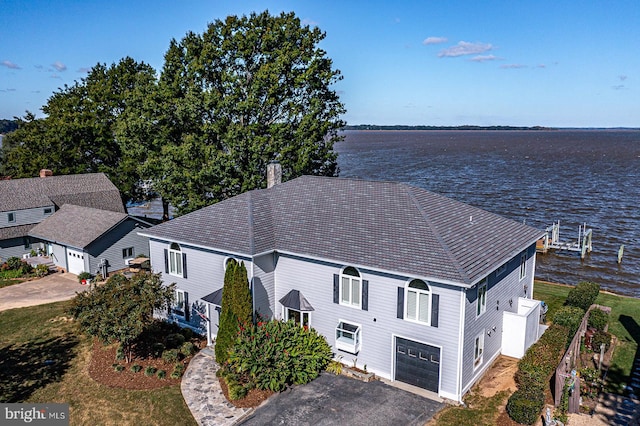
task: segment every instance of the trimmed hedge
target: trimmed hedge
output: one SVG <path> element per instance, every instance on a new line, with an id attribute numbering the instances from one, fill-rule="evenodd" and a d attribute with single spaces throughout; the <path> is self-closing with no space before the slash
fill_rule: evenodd
<path id="1" fill-rule="evenodd" d="M 585 312 L 582 308 L 571 306 L 563 306 L 555 312 L 552 323 L 567 327 L 569 336 L 573 336 L 577 331 L 579 327 L 584 316 Z"/>
<path id="2" fill-rule="evenodd" d="M 588 321 L 588 326 L 600 331 L 604 331 L 609 321 L 609 314 L 600 309 L 595 308 L 590 311 Z"/>
<path id="3" fill-rule="evenodd" d="M 510 417 L 515 421 L 522 424 L 531 425 L 537 421 L 544 405 L 544 392 L 541 391 L 530 394 L 518 389 L 509 399 L 507 404 L 506 409 Z"/>
<path id="4" fill-rule="evenodd" d="M 591 349 L 595 352 L 600 352 L 600 348 L 601 344 L 605 344 L 605 353 L 610 348 L 612 338 L 611 334 L 603 331 L 596 331 L 592 337 L 591 342 Z"/>
<path id="5" fill-rule="evenodd" d="M 581 282 L 574 288 L 570 290 L 565 303 L 568 306 L 580 307 L 585 313 L 594 302 L 598 296 L 600 289 L 599 283 L 586 282 Z"/>

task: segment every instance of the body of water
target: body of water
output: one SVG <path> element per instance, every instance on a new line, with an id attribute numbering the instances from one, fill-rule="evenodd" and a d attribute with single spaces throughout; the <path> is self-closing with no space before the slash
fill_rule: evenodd
<path id="1" fill-rule="evenodd" d="M 605 289 L 640 298 L 640 131 L 622 130 L 551 130 L 547 131 L 344 131 L 345 140 L 335 145 L 342 177 L 403 182 L 435 192 L 543 230 L 559 219 L 561 240 L 578 240 L 578 226 L 585 222 L 593 231 L 593 252 L 582 261 L 578 253 L 558 252 L 538 256 L 536 274 L 538 279 L 570 284 L 585 280 L 597 282 Z M 625 247 L 622 263 L 617 263 L 618 249 L 623 243 Z"/>

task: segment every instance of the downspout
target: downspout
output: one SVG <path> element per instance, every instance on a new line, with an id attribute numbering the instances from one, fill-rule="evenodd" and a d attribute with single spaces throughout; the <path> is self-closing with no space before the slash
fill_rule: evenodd
<path id="1" fill-rule="evenodd" d="M 534 293 L 535 275 L 535 274 L 537 255 L 535 251 L 532 257 L 532 266 L 531 283 L 530 287 L 531 287 L 530 299 L 534 300 L 533 293 Z"/>
<path id="2" fill-rule="evenodd" d="M 460 304 L 459 336 L 458 345 L 458 366 L 456 374 L 458 379 L 456 380 L 457 386 L 456 392 L 457 394 L 458 402 L 462 402 L 462 398 L 461 394 L 462 388 L 462 372 L 463 364 L 464 342 L 465 326 L 466 307 L 465 300 L 466 290 L 461 288 L 460 295 L 461 293 Z"/>

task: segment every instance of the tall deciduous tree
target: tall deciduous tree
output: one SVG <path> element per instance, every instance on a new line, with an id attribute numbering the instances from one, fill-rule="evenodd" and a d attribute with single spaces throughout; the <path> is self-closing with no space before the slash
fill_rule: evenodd
<path id="1" fill-rule="evenodd" d="M 145 172 L 153 181 L 154 189 L 177 208 L 179 214 L 188 212 L 249 190 L 265 186 L 265 170 L 268 162 L 277 158 L 282 165 L 284 180 L 306 174 L 334 176 L 338 173 L 333 144 L 340 139 L 337 131 L 345 124 L 339 118 L 345 109 L 331 85 L 341 79 L 340 72 L 332 68 L 332 62 L 318 45 L 326 36 L 317 28 L 302 24 L 293 12 L 274 16 L 266 12 L 241 17 L 233 16 L 213 22 L 203 34 L 188 33 L 180 42 L 171 41 L 160 78 L 159 91 L 164 107 L 155 121 L 159 124 L 157 150 L 151 152 L 144 167 Z"/>
<path id="2" fill-rule="evenodd" d="M 232 259 L 227 262 L 224 281 L 219 327 L 215 348 L 216 361 L 221 365 L 227 361 L 230 349 L 232 348 L 239 331 L 239 327 L 243 325 L 248 326 L 252 323 L 253 316 L 252 307 L 252 299 L 249 287 L 246 267 L 243 262 L 239 263 Z"/>
<path id="3" fill-rule="evenodd" d="M 29 112 L 23 120 L 19 120 L 17 130 L 7 135 L 7 147 L 4 151 L 3 172 L 16 178 L 36 176 L 40 168 L 50 168 L 57 174 L 69 174 L 103 172 L 111 179 L 121 192 L 125 201 L 144 199 L 145 195 L 139 164 L 143 159 L 138 155 L 146 140 L 138 135 L 137 139 L 132 139 L 133 129 L 141 126 L 133 118 L 140 115 L 133 111 L 138 105 L 134 101 L 143 97 L 139 93 L 152 94 L 156 87 L 155 69 L 146 64 L 137 62 L 128 57 L 110 66 L 98 64 L 91 69 L 85 78 L 54 93 L 42 109 L 46 117 L 38 120 Z"/>

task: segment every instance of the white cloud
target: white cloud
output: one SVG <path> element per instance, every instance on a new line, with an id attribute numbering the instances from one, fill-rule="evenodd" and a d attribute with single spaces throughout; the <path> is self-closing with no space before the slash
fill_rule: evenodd
<path id="1" fill-rule="evenodd" d="M 457 45 L 447 48 L 441 51 L 438 55 L 438 57 L 456 57 L 465 55 L 480 54 L 492 50 L 493 48 L 492 44 L 478 42 L 472 43 L 471 42 L 460 41 Z"/>
<path id="2" fill-rule="evenodd" d="M 92 69 L 88 67 L 82 67 L 77 70 L 78 73 L 82 73 L 86 74 L 87 73 Z"/>
<path id="3" fill-rule="evenodd" d="M 318 27 L 318 22 L 315 21 L 308 18 L 306 18 L 302 20 L 301 23 L 303 26 Z"/>
<path id="4" fill-rule="evenodd" d="M 59 61 L 57 61 L 50 65 L 54 68 L 59 72 L 66 71 L 67 67 L 67 66 Z"/>
<path id="5" fill-rule="evenodd" d="M 619 81 L 624 81 L 628 78 L 627 75 L 620 75 L 617 77 L 621 80 Z"/>
<path id="6" fill-rule="evenodd" d="M 6 60 L 5 60 L 1 62 L 0 65 L 6 67 L 10 69 L 21 69 L 18 65 L 10 61 Z"/>
<path id="7" fill-rule="evenodd" d="M 472 61 L 476 62 L 480 62 L 491 61 L 501 59 L 493 55 L 479 55 L 469 59 Z"/>
<path id="8" fill-rule="evenodd" d="M 504 64 L 506 65 L 501 65 L 500 68 L 505 69 L 518 69 L 527 68 L 527 65 L 521 64 Z"/>
<path id="9" fill-rule="evenodd" d="M 440 44 L 448 41 L 449 40 L 445 37 L 444 37 L 431 36 L 426 38 L 423 42 L 424 45 Z"/>
<path id="10" fill-rule="evenodd" d="M 622 85 L 618 85 L 612 86 L 612 89 L 617 90 L 625 90 L 625 86 L 621 84 Z"/>

